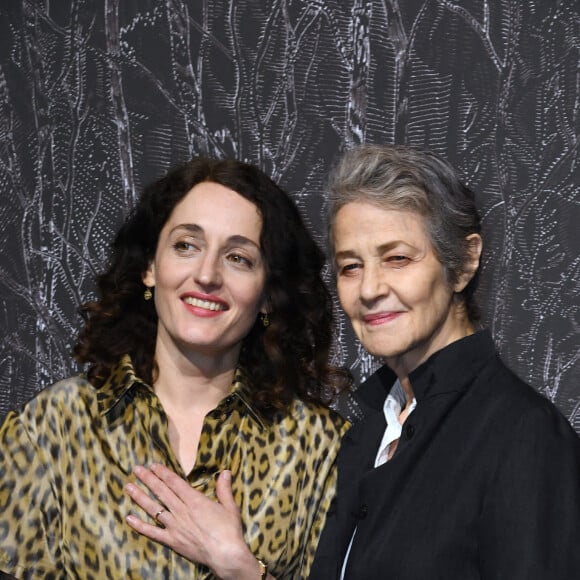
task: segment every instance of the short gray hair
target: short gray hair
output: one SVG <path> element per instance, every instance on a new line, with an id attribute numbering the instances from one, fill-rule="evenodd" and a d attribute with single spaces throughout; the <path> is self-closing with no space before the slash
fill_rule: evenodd
<path id="1" fill-rule="evenodd" d="M 365 144 L 347 151 L 332 170 L 328 182 L 329 247 L 331 252 L 333 247 L 333 224 L 339 210 L 346 204 L 357 201 L 373 204 L 380 208 L 412 211 L 422 215 L 428 236 L 436 254 L 445 269 L 448 282 L 452 284 L 458 280 L 469 255 L 469 244 L 466 239 L 471 233 L 481 234 L 481 224 L 473 192 L 462 183 L 456 171 L 447 161 L 430 151 L 404 145 L 373 145 Z M 478 278 L 477 273 L 460 295 L 465 304 L 470 321 L 476 321 L 481 317 L 473 296 Z"/>

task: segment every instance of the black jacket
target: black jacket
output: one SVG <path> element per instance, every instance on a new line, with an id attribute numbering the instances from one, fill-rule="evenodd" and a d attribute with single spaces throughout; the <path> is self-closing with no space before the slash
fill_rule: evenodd
<path id="1" fill-rule="evenodd" d="M 385 366 L 360 387 L 357 393 L 366 417 L 346 434 L 339 456 L 337 498 L 320 541 L 310 578 L 314 580 L 338 579 L 345 554 L 355 527 L 356 532 L 346 571 L 346 579 L 433 580 L 580 580 L 580 439 L 554 405 L 514 375 L 499 359 L 488 331 L 482 331 L 443 348 L 410 375 L 418 406 L 405 423 L 394 458 L 379 468 L 372 467 L 385 426 L 382 405 L 395 377 Z"/>

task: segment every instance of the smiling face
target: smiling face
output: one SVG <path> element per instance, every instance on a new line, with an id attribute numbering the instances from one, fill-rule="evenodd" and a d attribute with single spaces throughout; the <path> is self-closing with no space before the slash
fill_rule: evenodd
<path id="1" fill-rule="evenodd" d="M 423 219 L 419 214 L 409 211 L 383 209 L 365 202 L 351 202 L 342 207 L 336 215 L 333 227 L 334 248 L 337 273 L 337 286 L 340 302 L 362 344 L 371 354 L 385 358 L 387 363 L 399 376 L 407 374 L 434 353 L 452 342 L 474 332 L 461 304 L 454 297 L 454 293 L 463 290 L 477 268 L 481 248 L 479 235 L 475 234 L 476 255 L 456 284 L 450 286 L 443 266 L 436 256 L 425 230 Z"/>
<path id="2" fill-rule="evenodd" d="M 143 278 L 145 285 L 154 287 L 155 304 L 158 316 L 157 349 L 162 348 L 169 353 L 176 351 L 230 358 L 233 365 L 237 362 L 242 341 L 251 329 L 264 305 L 265 267 L 260 246 L 262 219 L 255 205 L 234 191 L 214 182 L 202 182 L 193 187 L 175 207 L 160 234 L 155 256 Z"/>

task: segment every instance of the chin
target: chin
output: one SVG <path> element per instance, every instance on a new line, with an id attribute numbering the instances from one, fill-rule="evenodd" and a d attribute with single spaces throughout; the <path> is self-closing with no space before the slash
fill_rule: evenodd
<path id="1" fill-rule="evenodd" d="M 370 355 L 385 359 L 395 357 L 402 355 L 405 351 L 405 349 L 391 345 L 379 344 L 363 344 L 363 345 Z"/>

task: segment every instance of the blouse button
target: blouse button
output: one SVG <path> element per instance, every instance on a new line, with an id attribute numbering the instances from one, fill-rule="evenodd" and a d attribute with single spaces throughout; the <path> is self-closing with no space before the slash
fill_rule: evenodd
<path id="1" fill-rule="evenodd" d="M 407 439 L 411 439 L 414 436 L 415 430 L 414 426 L 410 424 L 409 424 L 405 426 L 405 431 Z"/>

